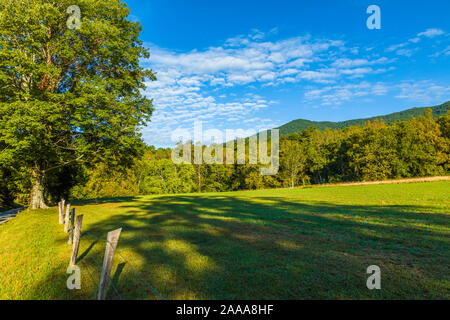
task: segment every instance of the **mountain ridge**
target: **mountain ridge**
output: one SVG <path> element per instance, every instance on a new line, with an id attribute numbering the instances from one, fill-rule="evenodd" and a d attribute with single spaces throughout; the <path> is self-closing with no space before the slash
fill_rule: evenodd
<path id="1" fill-rule="evenodd" d="M 280 129 L 280 135 L 286 135 L 302 131 L 311 127 L 315 127 L 320 130 L 333 129 L 340 129 L 355 125 L 363 125 L 368 121 L 372 121 L 377 119 L 384 120 L 387 124 L 391 124 L 397 121 L 406 120 L 425 114 L 426 109 L 431 108 L 433 112 L 433 117 L 438 117 L 446 113 L 450 107 L 450 100 L 444 103 L 433 107 L 416 107 L 393 113 L 366 118 L 354 119 L 336 122 L 330 121 L 315 121 L 303 119 L 297 119 L 289 122 L 275 129 Z"/>

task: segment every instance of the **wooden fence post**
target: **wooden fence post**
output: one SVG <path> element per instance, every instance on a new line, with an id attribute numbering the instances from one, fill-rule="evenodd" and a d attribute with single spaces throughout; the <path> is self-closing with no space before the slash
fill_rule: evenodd
<path id="1" fill-rule="evenodd" d="M 71 211 L 70 216 L 70 222 L 69 235 L 68 244 L 72 244 L 73 243 L 73 239 L 74 221 L 75 213 L 75 209 L 74 207 Z"/>
<path id="2" fill-rule="evenodd" d="M 65 201 L 63 198 L 59 204 L 60 209 L 59 210 L 59 224 L 63 224 L 64 222 L 64 213 Z"/>
<path id="3" fill-rule="evenodd" d="M 103 263 L 102 273 L 101 274 L 97 300 L 105 300 L 107 292 L 113 260 L 114 255 L 118 242 L 122 228 L 109 232 L 107 236 L 107 240 L 105 252 Z"/>
<path id="4" fill-rule="evenodd" d="M 70 261 L 70 266 L 72 266 L 76 264 L 76 260 L 77 258 L 80 240 L 81 230 L 83 215 L 79 215 L 76 219 L 75 231 L 74 234 L 72 251 Z"/>
<path id="5" fill-rule="evenodd" d="M 65 215 L 64 228 L 64 232 L 66 233 L 68 232 L 69 222 L 69 217 L 71 205 L 70 202 L 67 206 L 66 212 Z"/>
<path id="6" fill-rule="evenodd" d="M 61 213 L 62 209 L 61 206 L 61 202 L 62 201 L 58 202 L 59 217 L 59 222 L 61 225 Z"/>

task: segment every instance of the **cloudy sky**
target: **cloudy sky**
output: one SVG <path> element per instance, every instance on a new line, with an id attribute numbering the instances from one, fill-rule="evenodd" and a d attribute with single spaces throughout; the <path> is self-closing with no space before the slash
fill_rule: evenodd
<path id="1" fill-rule="evenodd" d="M 146 95 L 154 100 L 155 111 L 150 124 L 142 131 L 147 144 L 165 147 L 172 146 L 177 142 L 171 138 L 174 131 L 182 129 L 193 131 L 194 121 L 202 121 L 203 129 L 234 130 L 241 129 L 243 133 L 275 127 L 296 119 L 337 121 L 390 113 L 413 107 L 430 106 L 450 100 L 450 20 L 448 16 L 450 5 L 449 0 L 405 1 L 376 1 L 354 0 L 331 1 L 319 0 L 312 1 L 196 0 L 189 1 L 171 0 L 127 1 L 132 19 L 142 24 L 144 32 L 141 37 L 152 56 L 141 64 L 156 71 L 158 80 L 147 84 Z M 381 30 L 369 30 L 366 25 L 368 5 L 377 4 L 381 10 Z"/>

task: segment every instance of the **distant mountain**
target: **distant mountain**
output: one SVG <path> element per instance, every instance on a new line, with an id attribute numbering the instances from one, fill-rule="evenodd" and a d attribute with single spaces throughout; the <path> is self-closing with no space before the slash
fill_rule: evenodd
<path id="1" fill-rule="evenodd" d="M 382 119 L 388 124 L 402 120 L 407 120 L 425 114 L 425 110 L 429 107 L 422 107 L 420 108 L 413 108 L 402 111 L 381 116 L 377 116 L 369 118 L 349 120 L 340 122 L 322 121 L 313 121 L 302 119 L 297 119 L 279 127 L 280 135 L 285 135 L 301 131 L 311 127 L 315 127 L 320 130 L 326 130 L 327 128 L 334 129 L 340 129 L 355 125 L 363 125 L 368 121 L 372 121 L 376 119 Z M 431 107 L 434 117 L 438 117 L 446 113 L 450 106 L 450 101 L 437 106 Z"/>

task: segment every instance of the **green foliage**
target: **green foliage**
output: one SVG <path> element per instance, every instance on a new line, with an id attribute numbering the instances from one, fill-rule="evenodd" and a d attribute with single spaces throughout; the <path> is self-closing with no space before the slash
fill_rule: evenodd
<path id="1" fill-rule="evenodd" d="M 170 159 L 151 160 L 145 164 L 145 177 L 141 183 L 139 189 L 142 194 L 162 194 L 185 193 L 191 192 L 194 187 L 193 182 L 194 170 L 192 166 L 183 164 L 179 165 L 175 165 Z"/>
<path id="2" fill-rule="evenodd" d="M 66 10 L 74 2 L 67 0 L 1 0 L 0 7 L 0 144 L 5 146 L 0 155 L 0 163 L 7 164 L 14 160 L 16 168 L 25 168 L 32 176 L 34 184 L 33 195 L 44 195 L 52 190 L 44 188 L 52 183 L 60 168 L 82 164 L 86 166 L 107 161 L 109 166 L 123 168 L 130 164 L 130 159 L 138 155 L 143 146 L 137 129 L 149 120 L 152 113 L 152 102 L 141 95 L 146 78 L 154 79 L 154 75 L 140 66 L 139 60 L 150 56 L 138 38 L 141 29 L 140 24 L 126 20 L 130 10 L 118 0 L 101 1 L 95 0 L 83 0 L 76 2 L 82 11 L 81 30 L 69 30 L 66 25 L 67 15 Z M 71 181 L 66 184 L 61 179 L 57 184 L 66 191 L 71 187 Z M 44 205 L 38 196 L 39 203 L 32 203 L 32 207 Z"/>
<path id="3" fill-rule="evenodd" d="M 139 191 L 137 185 L 137 180 L 132 170 L 128 169 L 119 171 L 110 169 L 107 164 L 99 164 L 98 166 L 82 173 L 82 177 L 78 177 L 82 182 L 72 188 L 69 199 L 83 199 L 106 198 L 125 196 L 133 196 L 138 195 Z"/>
<path id="4" fill-rule="evenodd" d="M 307 159 L 307 155 L 305 145 L 300 143 L 299 141 L 288 139 L 286 139 L 281 142 L 280 149 L 282 151 L 280 155 L 281 163 L 281 168 L 283 175 L 284 181 L 289 183 L 285 186 L 295 187 L 298 183 L 298 179 L 305 176 L 305 168 Z"/>
<path id="5" fill-rule="evenodd" d="M 125 176 L 116 172 L 97 174 L 93 171 L 89 176 L 88 183 L 82 181 L 76 189 L 80 195 L 76 198 L 86 198 L 124 196 L 140 194 L 164 194 L 245 190 L 284 187 L 294 187 L 300 185 L 355 181 L 373 181 L 389 179 L 443 175 L 449 173 L 450 140 L 448 136 L 449 113 L 437 119 L 432 118 L 430 110 L 423 116 L 406 121 L 401 121 L 389 126 L 379 120 L 368 122 L 363 126 L 354 126 L 339 130 L 330 130 L 320 131 L 315 128 L 309 128 L 298 133 L 281 137 L 280 144 L 280 168 L 278 174 L 271 176 L 263 176 L 260 172 L 261 164 L 250 164 L 246 154 L 246 164 L 225 165 L 221 164 L 174 164 L 171 159 L 171 150 L 148 147 L 143 157 L 134 159 L 135 163 Z M 193 160 L 195 147 L 191 144 L 191 155 Z M 131 187 L 134 182 L 135 188 Z M 225 145 L 223 151 L 225 155 Z"/>
<path id="6" fill-rule="evenodd" d="M 3 207 L 9 207 L 13 205 L 14 199 L 14 195 L 13 193 L 14 189 L 14 185 L 12 179 L 12 175 L 11 171 L 4 168 L 0 167 L 0 208 Z"/>

